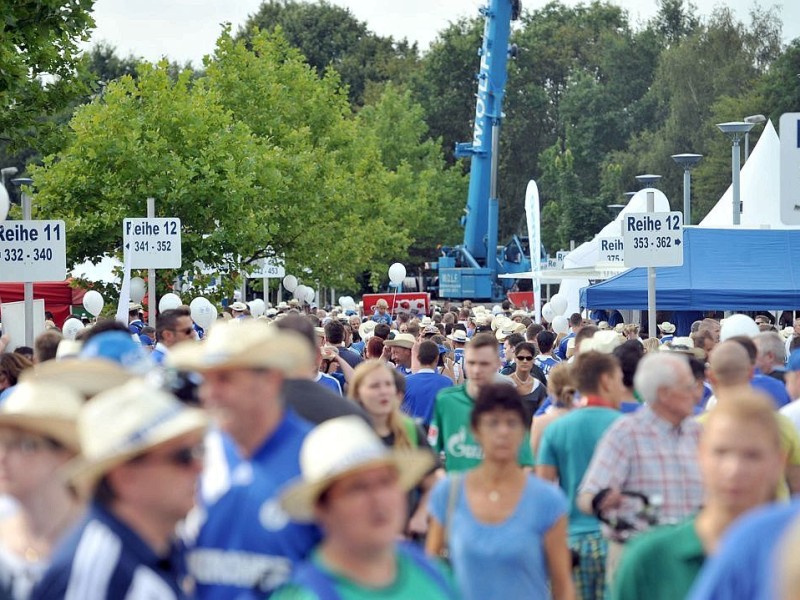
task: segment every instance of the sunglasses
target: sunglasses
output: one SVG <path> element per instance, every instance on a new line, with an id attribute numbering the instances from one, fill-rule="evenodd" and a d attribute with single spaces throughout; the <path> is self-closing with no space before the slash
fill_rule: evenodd
<path id="1" fill-rule="evenodd" d="M 162 455 L 147 454 L 137 457 L 131 462 L 138 463 L 156 462 L 165 463 L 181 468 L 188 468 L 193 466 L 204 459 L 205 453 L 205 448 L 203 444 L 196 444 L 198 445 L 180 448 L 168 454 Z"/>
<path id="2" fill-rule="evenodd" d="M 25 435 L 2 435 L 0 438 L 0 447 L 7 452 L 17 452 L 21 454 L 30 455 L 38 453 L 47 450 L 57 450 L 63 447 L 57 442 L 48 438 L 43 438 Z"/>
<path id="3" fill-rule="evenodd" d="M 185 335 L 189 335 L 193 333 L 194 329 L 193 327 L 188 327 L 188 328 L 181 330 L 172 330 L 177 333 L 181 333 Z"/>
<path id="4" fill-rule="evenodd" d="M 518 355 L 514 358 L 519 361 L 531 361 L 533 360 L 533 356 L 527 355 Z"/>

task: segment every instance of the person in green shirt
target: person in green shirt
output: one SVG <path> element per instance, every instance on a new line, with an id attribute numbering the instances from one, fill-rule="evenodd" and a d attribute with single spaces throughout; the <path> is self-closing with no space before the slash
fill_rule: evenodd
<path id="1" fill-rule="evenodd" d="M 696 516 L 678 525 L 660 527 L 636 537 L 626 545 L 612 584 L 611 600 L 674 600 L 686 597 L 707 556 L 714 553 L 723 534 L 734 521 L 745 512 L 772 499 L 778 481 L 782 476 L 786 455 L 781 446 L 781 436 L 772 401 L 752 388 L 739 388 L 730 392 L 709 414 L 699 444 L 698 457 L 705 488 L 705 504 Z"/>
<path id="2" fill-rule="evenodd" d="M 443 389 L 436 397 L 433 418 L 429 432 L 429 440 L 437 452 L 444 453 L 444 465 L 447 472 L 470 470 L 480 464 L 483 458 L 483 451 L 473 435 L 470 425 L 470 414 L 481 389 L 487 385 L 496 382 L 501 363 L 494 335 L 487 333 L 475 335 L 465 348 L 464 369 L 467 380 L 465 384 Z M 519 461 L 522 466 L 534 466 L 528 432 L 525 441 L 520 447 Z"/>
<path id="3" fill-rule="evenodd" d="M 416 485 L 434 464 L 432 453 L 417 449 L 389 449 L 360 417 L 346 416 L 329 420 L 315 428 L 304 440 L 300 453 L 301 478 L 286 489 L 281 496 L 281 507 L 296 521 L 317 523 L 324 532 L 324 539 L 308 560 L 295 569 L 289 582 L 270 597 L 274 600 L 364 600 L 368 599 L 401 600 L 416 598 L 431 600 L 454 600 L 458 598 L 448 575 L 424 556 L 421 548 L 397 541 L 405 524 L 407 509 L 405 492 Z"/>

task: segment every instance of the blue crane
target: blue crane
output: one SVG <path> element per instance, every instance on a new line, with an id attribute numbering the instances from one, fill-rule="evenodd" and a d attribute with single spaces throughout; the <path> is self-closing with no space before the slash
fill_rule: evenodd
<path id="1" fill-rule="evenodd" d="M 464 233 L 463 244 L 452 248 L 443 248 L 438 261 L 439 280 L 438 295 L 443 298 L 490 300 L 500 300 L 513 282 L 507 279 L 503 284 L 497 277 L 498 273 L 530 271 L 530 263 L 527 239 L 516 236 L 503 248 L 498 249 L 498 224 L 499 204 L 497 192 L 497 170 L 500 126 L 503 118 L 502 109 L 507 73 L 507 61 L 516 54 L 516 48 L 509 46 L 511 22 L 519 18 L 521 7 L 520 0 L 490 0 L 489 4 L 479 10 L 486 20 L 480 56 L 480 68 L 472 142 L 456 144 L 455 157 L 471 159 L 468 201 L 463 219 Z"/>

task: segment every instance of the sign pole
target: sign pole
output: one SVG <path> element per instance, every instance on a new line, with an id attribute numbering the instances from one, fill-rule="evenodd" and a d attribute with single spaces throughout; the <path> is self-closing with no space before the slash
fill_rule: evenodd
<path id="1" fill-rule="evenodd" d="M 148 325 L 155 328 L 156 326 L 156 313 L 157 309 L 156 300 L 156 272 L 154 268 L 148 268 Z M 155 197 L 147 197 L 147 219 L 155 219 Z"/>
<path id="2" fill-rule="evenodd" d="M 656 274 L 655 267 L 648 266 L 647 271 L 648 291 L 647 289 L 648 307 L 648 333 L 651 337 L 656 335 Z M 654 191 L 647 191 L 647 197 L 646 207 L 648 213 L 655 213 L 655 208 Z"/>
<path id="3" fill-rule="evenodd" d="M 24 301 L 25 337 L 25 345 L 32 348 L 34 344 L 33 333 L 33 284 L 30 280 L 23 283 Z M 21 194 L 21 198 L 23 218 L 26 222 L 32 220 L 32 204 L 31 197 L 23 191 Z"/>

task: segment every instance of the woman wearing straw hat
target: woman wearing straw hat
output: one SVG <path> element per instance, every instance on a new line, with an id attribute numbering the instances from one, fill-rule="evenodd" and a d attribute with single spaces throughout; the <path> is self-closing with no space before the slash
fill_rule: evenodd
<path id="1" fill-rule="evenodd" d="M 334 598 L 345 600 L 375 596 L 387 600 L 404 600 L 411 598 L 442 600 L 456 597 L 449 583 L 439 570 L 412 546 L 396 542 L 406 519 L 405 492 L 414 486 L 433 464 L 433 456 L 420 450 L 389 450 L 365 423 L 357 417 L 342 417 L 324 422 L 309 434 L 303 444 L 300 457 L 302 478 L 286 490 L 281 497 L 281 505 L 297 521 L 317 521 L 325 533 L 323 541 L 308 561 L 297 568 L 290 583 L 272 596 L 273 600 L 292 598 L 319 600 Z"/>
<path id="2" fill-rule="evenodd" d="M 188 596 L 183 587 L 184 570 L 174 541 L 176 526 L 192 508 L 202 466 L 202 445 L 208 421 L 204 411 L 186 406 L 176 398 L 139 380 L 133 380 L 124 385 L 101 393 L 85 403 L 78 417 L 77 426 L 82 455 L 66 468 L 67 477 L 79 492 L 92 500 L 85 519 L 65 540 L 54 555 L 51 565 L 30 596 L 35 600 L 60 600 L 66 598 L 93 600 L 114 600 L 122 598 L 151 598 L 161 600 L 185 600 Z"/>
<path id="3" fill-rule="evenodd" d="M 562 491 L 552 484 L 525 472 L 518 462 L 519 449 L 525 440 L 525 410 L 516 390 L 507 383 L 493 383 L 481 389 L 471 414 L 471 429 L 484 454 L 483 462 L 462 476 L 451 474 L 434 487 L 428 507 L 432 517 L 425 549 L 430 555 L 438 555 L 447 549 L 460 590 L 466 600 L 483 600 L 489 598 L 553 598 L 557 600 L 574 599 L 570 554 L 567 545 L 567 501 Z"/>
<path id="4" fill-rule="evenodd" d="M 43 575 L 54 547 L 82 514 L 83 505 L 58 475 L 59 469 L 80 451 L 75 424 L 83 400 L 69 389 L 46 384 L 27 382 L 18 385 L 0 408 L 0 491 L 16 501 L 18 509 L 0 521 L 0 597 L 18 600 L 29 597 L 32 587 Z"/>

